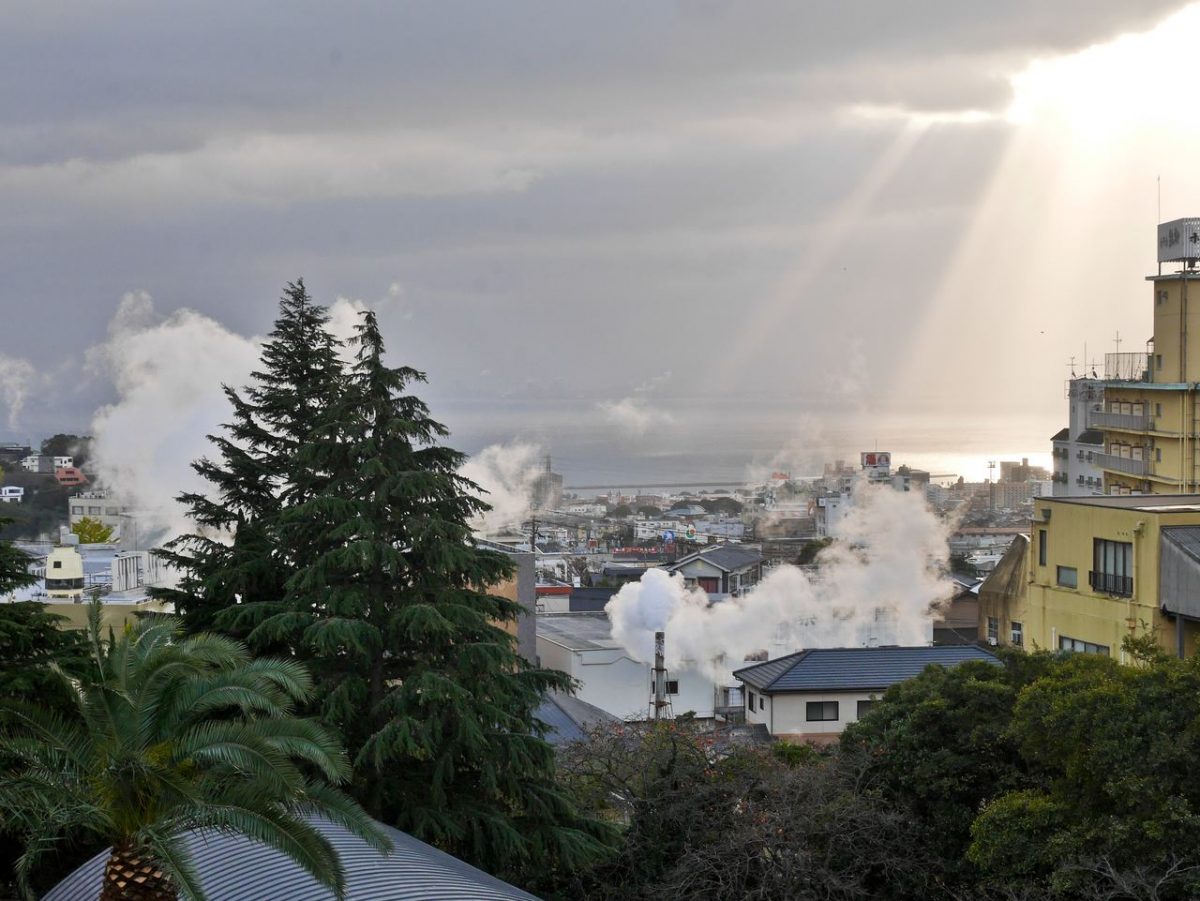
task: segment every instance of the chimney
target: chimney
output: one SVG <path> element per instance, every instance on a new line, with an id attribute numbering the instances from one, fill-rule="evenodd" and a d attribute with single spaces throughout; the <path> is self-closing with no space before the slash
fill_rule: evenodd
<path id="1" fill-rule="evenodd" d="M 658 720 L 664 718 L 664 710 L 668 704 L 666 690 L 666 671 L 664 659 L 665 655 L 665 633 L 658 630 L 655 634 L 655 661 L 653 677 L 654 698 L 653 703 L 653 719 Z"/>

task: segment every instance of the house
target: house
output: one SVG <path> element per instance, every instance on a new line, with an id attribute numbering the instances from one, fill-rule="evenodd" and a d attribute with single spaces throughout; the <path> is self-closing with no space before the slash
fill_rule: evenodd
<path id="1" fill-rule="evenodd" d="M 54 474 L 59 484 L 65 487 L 78 487 L 87 484 L 88 480 L 85 474 L 78 467 L 69 466 L 56 467 Z"/>
<path id="2" fill-rule="evenodd" d="M 989 643 L 1103 654 L 1122 660 L 1124 637 L 1152 636 L 1161 647 L 1182 657 L 1200 650 L 1200 605 L 1195 601 L 1200 584 L 1200 558 L 1195 537 L 1200 531 L 1200 495 L 1151 494 L 1041 498 L 1035 504 L 1029 539 L 1012 547 L 980 590 L 980 639 Z"/>
<path id="3" fill-rule="evenodd" d="M 704 548 L 680 559 L 667 569 L 672 573 L 680 573 L 689 586 L 698 587 L 715 599 L 743 592 L 761 580 L 766 559 L 756 550 L 743 546 L 731 544 L 720 544 Z"/>
<path id="4" fill-rule="evenodd" d="M 931 664 L 952 667 L 971 660 L 999 665 L 996 656 L 974 645 L 894 647 L 865 647 L 806 650 L 737 670 L 733 674 L 744 686 L 746 725 L 763 725 L 772 736 L 791 741 L 821 743 L 833 742 L 846 726 L 858 720 L 889 687 L 916 676 Z"/>
<path id="5" fill-rule="evenodd" d="M 577 698 L 621 719 L 644 719 L 648 717 L 651 694 L 651 664 L 634 659 L 622 645 L 612 637 L 611 623 L 605 613 L 544 614 L 537 617 L 537 655 L 540 666 L 565 673 L 578 681 Z M 690 711 L 700 718 L 713 718 L 716 707 L 728 706 L 727 697 L 718 697 L 714 681 L 696 669 L 688 668 L 668 672 L 667 691 L 675 715 Z"/>
<path id="6" fill-rule="evenodd" d="M 375 823 L 395 844 L 390 853 L 379 852 L 344 827 L 321 819 L 313 824 L 332 846 L 345 869 L 345 901 L 408 901 L 425 898 L 467 898 L 488 901 L 536 901 L 533 896 L 407 834 L 384 824 Z M 293 901 L 328 901 L 335 896 L 284 853 L 241 835 L 214 830 L 190 830 L 184 839 L 202 889 L 209 898 L 225 901 L 258 901 L 267 897 Z M 46 895 L 43 901 L 93 901 L 101 895 L 105 865 L 110 853 L 108 848 L 77 868 Z"/>
<path id="7" fill-rule="evenodd" d="M 25 487 L 15 486 L 0 486 L 0 502 L 9 503 L 19 503 L 23 501 L 25 491 Z"/>

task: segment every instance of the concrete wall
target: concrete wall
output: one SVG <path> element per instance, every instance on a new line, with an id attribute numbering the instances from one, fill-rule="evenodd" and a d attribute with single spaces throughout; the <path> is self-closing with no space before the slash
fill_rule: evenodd
<path id="1" fill-rule="evenodd" d="M 534 566 L 534 555 L 530 553 L 511 553 L 515 566 L 513 578 L 488 589 L 492 594 L 518 602 L 525 608 L 525 612 L 516 623 L 504 623 L 503 628 L 517 638 L 519 653 L 528 660 L 534 661 L 537 653 L 536 628 L 536 576 Z"/>

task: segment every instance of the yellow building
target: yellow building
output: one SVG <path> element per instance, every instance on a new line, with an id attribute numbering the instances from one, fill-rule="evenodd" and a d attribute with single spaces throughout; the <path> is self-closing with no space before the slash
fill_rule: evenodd
<path id="1" fill-rule="evenodd" d="M 1200 490 L 1200 453 L 1197 448 L 1198 392 L 1200 385 L 1200 275 L 1195 254 L 1200 253 L 1200 220 L 1184 219 L 1159 226 L 1159 274 L 1146 277 L 1152 288 L 1153 334 L 1144 352 L 1107 354 L 1103 412 L 1091 416 L 1089 426 L 1104 433 L 1104 448 L 1094 461 L 1105 473 L 1105 487 L 1108 494 L 1152 493 L 1159 494 L 1193 493 Z M 1183 266 L 1179 271 L 1162 274 L 1163 264 Z"/>
<path id="2" fill-rule="evenodd" d="M 1119 658 L 1124 637 L 1152 634 L 1161 646 L 1182 656 L 1194 653 L 1200 636 L 1200 495 L 1043 498 L 1035 501 L 1029 542 L 1018 539 L 980 590 L 980 639 L 994 644 L 1100 653 Z"/>

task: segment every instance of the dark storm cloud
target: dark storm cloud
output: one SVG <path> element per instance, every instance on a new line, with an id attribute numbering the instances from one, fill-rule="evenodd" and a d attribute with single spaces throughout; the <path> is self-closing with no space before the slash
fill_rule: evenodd
<path id="1" fill-rule="evenodd" d="M 266 330 L 280 284 L 302 272 L 324 300 L 340 294 L 377 302 L 398 281 L 405 292 L 383 312 L 394 346 L 432 374 L 434 394 L 447 404 L 529 401 L 582 408 L 623 395 L 664 369 L 677 373 L 662 395 L 818 398 L 851 333 L 859 336 L 871 365 L 882 369 L 905 350 L 885 316 L 919 309 L 934 289 L 940 264 L 1008 140 L 1004 125 L 929 130 L 874 202 L 857 242 L 826 260 L 793 303 L 780 306 L 761 356 L 719 385 L 706 378 L 707 364 L 755 307 L 781 290 L 825 222 L 894 142 L 899 122 L 858 118 L 853 109 L 1002 112 L 1009 100 L 1008 76 L 1037 56 L 1064 53 L 1156 22 L 1177 3 L 645 3 L 443 3 L 9 3 L 0 46 L 0 300 L 7 314 L 0 354 L 27 359 L 58 381 L 54 405 L 26 405 L 27 429 L 80 428 L 105 393 L 78 365 L 86 348 L 102 337 L 119 297 L 134 288 L 149 291 L 164 310 L 189 305 L 248 335 Z"/>

